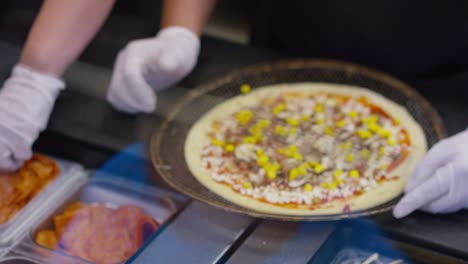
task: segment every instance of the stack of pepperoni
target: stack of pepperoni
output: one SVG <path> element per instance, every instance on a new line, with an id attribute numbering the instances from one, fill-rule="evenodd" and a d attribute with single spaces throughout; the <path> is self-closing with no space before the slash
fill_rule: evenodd
<path id="1" fill-rule="evenodd" d="M 16 172 L 5 175 L 0 175 L 0 224 L 3 224 L 7 222 L 13 217 L 50 182 L 60 174 L 60 170 L 56 162 L 44 156 L 36 154 L 28 161 Z"/>
<path id="2" fill-rule="evenodd" d="M 125 205 L 115 209 L 103 204 L 94 204 L 90 205 L 78 202 L 71 205 L 61 214 L 54 217 L 54 225 L 53 229 L 45 230 L 38 232 L 35 239 L 37 243 L 48 248 L 60 250 L 74 256 L 80 257 L 90 262 L 106 264 L 117 263 L 123 262 L 133 255 L 143 244 L 147 238 L 151 235 L 159 228 L 159 224 L 149 216 L 145 214 L 142 209 L 131 205 Z"/>

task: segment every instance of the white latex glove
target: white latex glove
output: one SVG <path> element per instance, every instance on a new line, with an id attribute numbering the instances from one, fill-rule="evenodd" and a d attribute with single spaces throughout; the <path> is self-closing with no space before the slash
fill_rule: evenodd
<path id="1" fill-rule="evenodd" d="M 191 31 L 182 27 L 169 27 L 160 31 L 155 38 L 143 39 L 130 42 L 125 49 L 120 52 L 117 58 L 110 86 L 107 95 L 107 100 L 118 110 L 129 113 L 150 112 L 154 111 L 156 106 L 156 92 L 172 85 L 180 80 L 190 73 L 194 67 L 198 57 L 200 46 L 199 38 Z"/>
<path id="2" fill-rule="evenodd" d="M 468 131 L 464 131 L 452 137 L 445 139 L 438 143 L 428 152 L 426 156 L 420 163 L 410 178 L 405 190 L 405 195 L 395 208 L 393 213 L 396 218 L 400 218 L 405 216 L 418 209 L 432 213 L 448 213 L 457 211 L 463 208 L 468 208 Z"/>
<path id="3" fill-rule="evenodd" d="M 32 154 L 31 147 L 41 131 L 45 129 L 48 120 L 55 101 L 59 93 L 65 86 L 64 82 L 59 79 L 36 72 L 22 65 L 17 65 L 14 68 L 10 77 L 5 82 L 0 92 L 0 171 L 10 171 L 15 170 L 22 165 L 24 161 L 30 158 Z"/>

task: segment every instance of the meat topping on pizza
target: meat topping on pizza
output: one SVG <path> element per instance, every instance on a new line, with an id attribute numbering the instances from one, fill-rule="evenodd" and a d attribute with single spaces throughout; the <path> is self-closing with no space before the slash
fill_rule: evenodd
<path id="1" fill-rule="evenodd" d="M 286 92 L 278 96 L 260 100 L 258 105 L 241 109 L 225 119 L 214 121 L 208 134 L 212 141 L 203 147 L 202 159 L 203 167 L 210 172 L 213 179 L 230 187 L 241 194 L 271 203 L 286 204 L 315 205 L 360 194 L 378 186 L 380 182 L 392 179 L 391 171 L 408 156 L 411 144 L 408 134 L 400 125 L 398 121 L 363 97 L 356 98 L 328 93 L 307 94 L 296 92 Z"/>

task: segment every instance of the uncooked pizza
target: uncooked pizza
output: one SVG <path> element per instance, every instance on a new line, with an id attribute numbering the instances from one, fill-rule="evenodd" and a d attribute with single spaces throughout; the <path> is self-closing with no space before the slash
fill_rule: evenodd
<path id="1" fill-rule="evenodd" d="M 364 88 L 336 84 L 316 83 L 299 83 L 260 87 L 251 92 L 247 84 L 240 89 L 243 93 L 216 106 L 202 117 L 190 130 L 185 143 L 185 157 L 190 170 L 199 181 L 213 192 L 236 204 L 261 212 L 290 215 L 320 215 L 346 213 L 375 207 L 396 197 L 402 193 L 407 179 L 427 149 L 425 136 L 420 126 L 404 108 L 379 94 Z"/>

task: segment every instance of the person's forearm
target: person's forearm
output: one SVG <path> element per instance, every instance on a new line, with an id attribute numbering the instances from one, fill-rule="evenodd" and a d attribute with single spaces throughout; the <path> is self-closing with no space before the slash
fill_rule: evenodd
<path id="1" fill-rule="evenodd" d="M 161 24 L 161 28 L 165 28 L 171 26 L 180 26 L 188 28 L 196 34 L 200 36 L 204 26 L 208 19 L 211 14 L 217 0 L 164 0 L 163 8 L 163 12 Z"/>
<path id="2" fill-rule="evenodd" d="M 99 29 L 105 20 L 113 6 L 115 0 L 84 0 L 74 1 L 52 0 L 45 0 L 41 9 L 28 36 L 27 40 L 20 59 L 20 63 L 30 67 L 37 71 L 56 76 L 60 76 L 65 71 L 66 67 L 76 59 Z"/>

